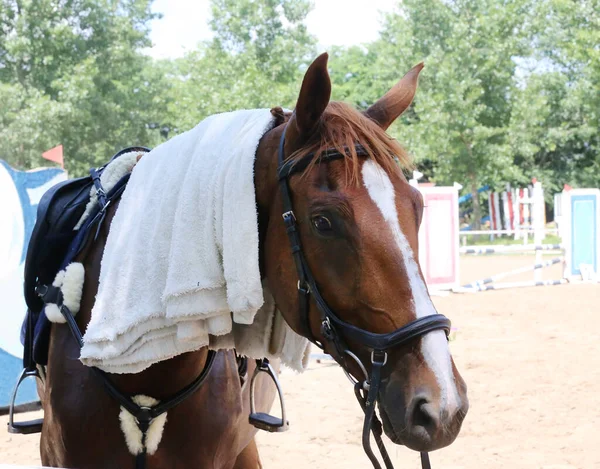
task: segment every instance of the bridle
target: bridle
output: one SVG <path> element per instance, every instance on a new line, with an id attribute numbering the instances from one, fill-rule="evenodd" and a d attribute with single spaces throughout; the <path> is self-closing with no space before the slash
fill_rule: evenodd
<path id="1" fill-rule="evenodd" d="M 359 328 L 340 319 L 331 309 L 321 295 L 319 289 L 306 261 L 301 243 L 288 180 L 295 174 L 305 169 L 315 157 L 315 153 L 310 153 L 297 161 L 285 160 L 284 149 L 287 124 L 281 136 L 278 149 L 278 178 L 283 204 L 283 211 L 282 215 L 288 236 L 298 276 L 298 291 L 299 313 L 303 326 L 305 336 L 323 350 L 329 345 L 328 350 L 354 383 L 356 396 L 365 414 L 362 438 L 363 449 L 376 469 L 382 468 L 371 448 L 370 435 L 372 431 L 386 468 L 394 469 L 382 440 L 382 425 L 376 415 L 375 408 L 381 381 L 381 372 L 388 359 L 387 350 L 401 346 L 432 331 L 444 330 L 448 336 L 450 329 L 450 320 L 442 314 L 429 315 L 412 321 L 400 328 L 385 334 L 378 334 Z M 321 328 L 324 344 L 317 340 L 312 332 L 309 315 L 311 295 L 320 314 Z M 361 359 L 347 347 L 346 341 L 357 343 L 371 352 L 371 372 L 370 377 Z M 323 163 L 348 157 L 335 149 L 328 149 L 320 155 L 318 162 Z M 347 365 L 347 358 L 352 358 L 363 372 L 365 378 L 361 381 L 353 380 Z M 421 452 L 422 469 L 431 469 L 428 453 Z M 355 148 L 358 156 L 368 157 L 368 152 L 358 143 Z"/>

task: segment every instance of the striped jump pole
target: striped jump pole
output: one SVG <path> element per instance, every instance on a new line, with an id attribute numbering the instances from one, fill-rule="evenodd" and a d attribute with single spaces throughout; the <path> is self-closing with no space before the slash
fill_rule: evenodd
<path id="1" fill-rule="evenodd" d="M 568 279 L 560 279 L 558 280 L 532 281 L 516 282 L 505 282 L 496 284 L 488 285 L 484 285 L 479 288 L 465 288 L 463 287 L 452 290 L 457 293 L 470 293 L 482 291 L 527 287 L 545 286 L 565 284 L 568 283 Z"/>
<path id="2" fill-rule="evenodd" d="M 527 266 L 498 274 L 490 277 L 475 281 L 471 283 L 462 286 L 462 288 L 469 289 L 475 289 L 479 291 L 485 290 L 484 286 L 493 283 L 497 280 L 499 280 L 509 276 L 533 270 L 541 269 L 555 264 L 561 263 L 563 260 L 563 258 L 559 257 L 550 260 L 535 264 L 532 266 Z"/>
<path id="3" fill-rule="evenodd" d="M 493 245 L 474 247 L 461 247 L 459 250 L 460 254 L 489 254 L 511 252 L 523 252 L 547 250 L 561 250 L 565 247 L 561 244 L 543 244 L 541 245 L 510 245 L 502 246 L 504 245 L 493 246 Z"/>

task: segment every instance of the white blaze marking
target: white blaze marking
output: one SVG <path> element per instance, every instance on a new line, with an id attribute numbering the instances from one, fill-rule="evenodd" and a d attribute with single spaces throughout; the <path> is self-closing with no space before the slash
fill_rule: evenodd
<path id="1" fill-rule="evenodd" d="M 395 201 L 395 192 L 391 181 L 383 169 L 375 161 L 367 160 L 363 165 L 362 171 L 363 181 L 371 198 L 380 210 L 392 233 L 401 254 L 413 297 L 413 308 L 417 318 L 437 314 L 421 276 L 411 248 L 400 227 Z M 421 352 L 427 364 L 433 372 L 440 387 L 442 403 L 441 408 L 446 408 L 450 414 L 458 407 L 458 397 L 447 340 L 443 331 L 437 330 L 423 336 L 421 342 Z"/>

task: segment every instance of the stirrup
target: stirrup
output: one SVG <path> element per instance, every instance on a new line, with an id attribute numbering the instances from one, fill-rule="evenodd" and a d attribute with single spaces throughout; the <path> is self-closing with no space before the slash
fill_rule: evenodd
<path id="1" fill-rule="evenodd" d="M 37 368 L 33 370 L 23 369 L 18 379 L 12 395 L 9 410 L 8 432 L 14 434 L 25 434 L 40 433 L 42 430 L 43 418 L 20 422 L 14 422 L 14 413 L 15 403 L 19 387 L 24 380 L 31 377 L 34 377 L 42 382 L 43 380 Z"/>
<path id="2" fill-rule="evenodd" d="M 270 432 L 283 432 L 289 430 L 289 423 L 286 419 L 286 415 L 283 394 L 279 381 L 276 374 L 270 364 L 268 359 L 257 360 L 257 365 L 250 382 L 250 395 L 251 411 L 248 422 L 256 428 Z M 256 380 L 260 373 L 265 373 L 271 378 L 275 385 L 277 390 L 281 407 L 281 418 L 265 413 L 255 411 L 254 389 L 255 391 Z"/>

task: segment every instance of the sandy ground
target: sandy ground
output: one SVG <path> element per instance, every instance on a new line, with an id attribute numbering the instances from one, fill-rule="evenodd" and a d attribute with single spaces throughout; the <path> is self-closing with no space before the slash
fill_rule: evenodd
<path id="1" fill-rule="evenodd" d="M 455 362 L 469 386 L 470 410 L 460 435 L 454 444 L 430 455 L 435 469 L 513 468 L 534 469 L 591 469 L 600 467 L 600 285 L 573 284 L 559 286 L 517 289 L 433 298 L 439 311 L 449 316 L 459 331 L 451 346 Z M 284 371 L 282 378 L 291 424 L 290 432 L 282 434 L 261 434 L 258 441 L 265 468 L 299 469 L 309 467 L 324 467 L 331 469 L 370 467 L 360 445 L 361 416 L 350 385 L 338 366 L 330 363 L 313 363 L 303 376 Z M 39 464 L 38 447 L 39 436 L 10 435 L 1 431 L 0 436 L 0 464 Z M 461 260 L 461 277 L 467 281 L 531 263 L 527 256 L 465 258 Z M 417 453 L 389 444 L 390 452 L 398 468 L 420 468 Z M 543 278 L 559 278 L 560 266 L 556 267 Z M 521 275 L 522 280 L 532 280 L 531 274 Z M 0 428 L 4 428 L 6 418 L 0 418 Z"/>

